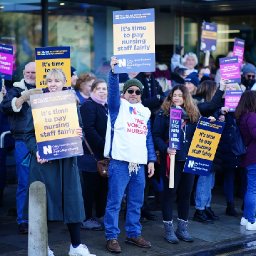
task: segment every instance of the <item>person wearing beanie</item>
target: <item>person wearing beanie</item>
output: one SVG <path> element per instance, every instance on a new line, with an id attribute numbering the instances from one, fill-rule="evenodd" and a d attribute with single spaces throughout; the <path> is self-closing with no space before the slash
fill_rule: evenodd
<path id="1" fill-rule="evenodd" d="M 241 83 L 246 87 L 246 90 L 251 90 L 255 83 L 256 68 L 253 64 L 249 63 L 248 63 L 243 66 L 242 71 Z"/>
<path id="2" fill-rule="evenodd" d="M 147 165 L 148 177 L 154 176 L 154 164 L 156 158 L 150 125 L 150 110 L 141 104 L 141 100 L 143 85 L 136 79 L 131 79 L 124 83 L 123 98 L 120 97 L 119 88 L 119 75 L 113 73 L 114 67 L 118 62 L 117 58 L 111 57 L 111 70 L 109 75 L 108 90 L 108 107 L 109 113 L 104 152 L 104 156 L 110 158 L 110 162 L 108 170 L 109 175 L 108 180 L 108 188 L 107 203 L 104 220 L 105 231 L 105 235 L 107 242 L 106 247 L 109 252 L 116 253 L 121 253 L 121 248 L 118 242 L 118 236 L 120 232 L 118 225 L 119 215 L 122 199 L 126 190 L 127 198 L 127 207 L 125 228 L 126 232 L 126 243 L 134 245 L 143 248 L 150 248 L 152 244 L 141 236 L 142 228 L 140 221 L 140 211 L 143 204 L 145 181 L 145 165 Z"/>
<path id="3" fill-rule="evenodd" d="M 195 95 L 197 88 L 199 84 L 199 80 L 198 75 L 196 72 L 193 72 L 191 73 L 184 79 L 185 83 L 185 85 L 188 89 L 191 94 L 191 95 Z"/>

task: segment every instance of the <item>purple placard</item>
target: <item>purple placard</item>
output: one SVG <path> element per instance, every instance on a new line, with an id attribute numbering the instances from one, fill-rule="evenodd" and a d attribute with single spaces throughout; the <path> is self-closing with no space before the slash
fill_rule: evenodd
<path id="1" fill-rule="evenodd" d="M 237 56 L 238 57 L 238 61 L 240 65 L 241 65 L 243 61 L 244 49 L 245 41 L 241 39 L 237 38 L 235 38 L 233 50 L 233 56 Z"/>
<path id="2" fill-rule="evenodd" d="M 224 106 L 229 108 L 230 113 L 231 112 L 234 112 L 240 100 L 241 96 L 243 92 L 242 91 L 234 90 L 236 91 L 232 90 L 228 90 L 230 91 L 226 91 L 225 96 L 225 104 Z"/>
<path id="3" fill-rule="evenodd" d="M 201 50 L 204 51 L 214 51 L 216 50 L 217 32 L 217 25 L 218 24 L 214 23 L 203 22 L 202 26 L 201 41 Z"/>
<path id="4" fill-rule="evenodd" d="M 181 120 L 182 110 L 177 108 L 171 108 L 170 111 L 170 119 L 169 138 L 169 148 L 179 150 L 180 148 L 180 140 L 181 124 Z"/>
<path id="5" fill-rule="evenodd" d="M 240 83 L 241 81 L 240 65 L 238 61 L 238 57 L 237 56 L 233 56 L 233 57 L 220 58 L 220 70 L 221 78 L 224 80 L 228 80 L 228 83 Z"/>
<path id="6" fill-rule="evenodd" d="M 9 80 L 13 79 L 12 78 L 13 70 L 13 46 L 10 45 L 0 44 L 0 72 L 2 76 L 3 74 L 4 79 Z"/>

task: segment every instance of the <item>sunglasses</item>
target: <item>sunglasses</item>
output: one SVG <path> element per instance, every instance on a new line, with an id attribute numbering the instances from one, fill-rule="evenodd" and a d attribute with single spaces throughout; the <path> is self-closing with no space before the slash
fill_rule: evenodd
<path id="1" fill-rule="evenodd" d="M 136 95 L 141 95 L 141 91 L 139 90 L 135 90 L 129 89 L 126 91 L 130 94 L 133 94 L 135 92 Z"/>
<path id="2" fill-rule="evenodd" d="M 250 79 L 250 78 L 254 79 L 255 77 L 255 75 L 247 75 L 248 78 Z"/>

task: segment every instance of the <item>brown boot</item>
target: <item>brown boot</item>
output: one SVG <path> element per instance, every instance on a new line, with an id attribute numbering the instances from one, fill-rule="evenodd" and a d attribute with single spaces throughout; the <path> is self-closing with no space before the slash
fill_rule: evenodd
<path id="1" fill-rule="evenodd" d="M 115 239 L 111 239 L 107 241 L 106 247 L 109 252 L 114 253 L 121 253 L 121 248 L 117 240 Z"/>
<path id="2" fill-rule="evenodd" d="M 134 238 L 136 237 L 132 238 L 126 238 L 126 243 L 133 244 L 139 247 L 144 248 L 149 248 L 151 247 L 151 243 L 143 238 L 141 235 L 140 237 Z"/>

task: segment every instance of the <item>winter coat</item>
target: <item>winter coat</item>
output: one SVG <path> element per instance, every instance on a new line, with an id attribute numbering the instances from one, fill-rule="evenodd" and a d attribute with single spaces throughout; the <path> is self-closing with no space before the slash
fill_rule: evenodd
<path id="1" fill-rule="evenodd" d="M 165 173 L 166 169 L 166 163 L 167 149 L 169 145 L 169 131 L 170 117 L 164 114 L 163 110 L 160 110 L 157 115 L 154 122 L 153 129 L 152 133 L 156 149 L 160 151 L 160 167 L 161 171 Z M 197 123 L 191 123 L 189 120 L 185 125 L 181 131 L 180 136 L 180 150 L 177 150 L 176 153 L 175 157 L 175 161 L 183 161 L 185 162 L 192 139 L 196 128 Z"/>
<path id="2" fill-rule="evenodd" d="M 256 164 L 256 153 L 255 155 L 256 149 L 256 113 L 254 112 L 248 112 L 250 113 L 243 114 L 238 121 L 238 123 L 241 133 L 243 139 L 245 144 L 247 147 L 246 153 L 242 158 L 241 166 L 243 167 L 247 167 L 247 166 L 252 164 Z"/>
<path id="3" fill-rule="evenodd" d="M 13 84 L 13 88 L 10 89 L 5 96 L 1 104 L 1 111 L 7 115 L 9 120 L 10 128 L 12 134 L 14 138 L 15 139 L 24 140 L 24 131 L 26 126 L 27 120 L 27 112 L 29 108 L 29 106 L 27 102 L 23 103 L 22 107 L 19 110 L 15 105 L 15 100 L 21 96 L 21 92 L 34 88 L 36 87 L 33 85 L 27 84 L 23 78 L 20 82 L 16 82 Z"/>
<path id="4" fill-rule="evenodd" d="M 45 184 L 46 188 L 47 204 L 47 210 L 48 220 L 57 221 L 64 221 L 64 223 L 75 223 L 82 222 L 85 218 L 84 207 L 79 172 L 77 166 L 77 158 L 73 157 L 50 161 L 42 164 L 38 163 L 36 157 L 37 147 L 34 127 L 31 109 L 27 113 L 27 123 L 25 133 L 25 140 L 30 153 L 32 154 L 30 166 L 30 175 L 29 180 L 30 184 L 35 181 L 40 181 Z"/>

